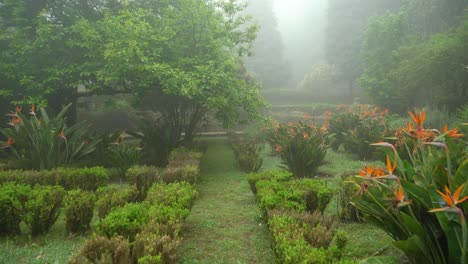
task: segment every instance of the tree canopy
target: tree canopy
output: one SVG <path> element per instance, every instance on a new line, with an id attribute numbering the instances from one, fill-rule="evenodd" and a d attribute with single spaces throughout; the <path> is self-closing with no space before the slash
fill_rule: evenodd
<path id="1" fill-rule="evenodd" d="M 92 0 L 69 1 L 49 0 L 34 1 L 30 0 L 2 0 L 0 15 L 0 72 L 1 98 L 19 103 L 59 104 L 74 102 L 79 95 L 98 94 L 131 93 L 141 98 L 140 102 L 157 110 L 169 112 L 174 109 L 162 109 L 164 104 L 156 105 L 156 101 L 164 101 L 167 96 L 183 105 L 188 102 L 200 109 L 200 116 L 213 111 L 227 126 L 239 120 L 241 108 L 246 110 L 250 117 L 255 117 L 257 108 L 263 105 L 256 85 L 243 71 L 240 57 L 249 54 L 256 35 L 256 28 L 242 15 L 243 5 L 234 0 L 218 1 L 192 0 L 148 0 L 144 1 Z"/>

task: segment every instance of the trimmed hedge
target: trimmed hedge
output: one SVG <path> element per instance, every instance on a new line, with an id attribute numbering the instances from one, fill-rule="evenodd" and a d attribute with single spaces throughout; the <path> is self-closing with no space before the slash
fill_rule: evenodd
<path id="1" fill-rule="evenodd" d="M 66 221 L 66 228 L 67 232 L 72 233 L 83 233 L 90 229 L 90 223 L 93 217 L 94 208 L 96 199 L 94 194 L 90 192 L 78 189 L 76 190 L 69 191 L 64 201 L 64 205 Z"/>
<path id="2" fill-rule="evenodd" d="M 155 183 L 160 181 L 160 173 L 161 169 L 156 167 L 150 166 L 133 166 L 127 170 L 127 177 L 129 184 L 135 186 L 138 192 L 137 201 L 143 201 L 146 197 L 147 192 L 150 187 Z"/>
<path id="3" fill-rule="evenodd" d="M 192 207 L 194 201 L 198 195 L 197 192 L 193 186 L 186 182 L 176 182 L 178 183 L 162 184 L 154 184 L 150 189 L 146 198 L 146 201 L 150 202 L 151 204 L 162 205 L 173 207 L 182 207 L 188 209 Z"/>
<path id="4" fill-rule="evenodd" d="M 167 167 L 164 171 L 162 177 L 163 182 L 168 183 L 181 182 L 183 181 L 188 182 L 192 184 L 195 184 L 200 174 L 200 170 L 198 165 L 193 165 L 187 164 L 185 165 L 181 165 L 177 167 Z"/>
<path id="5" fill-rule="evenodd" d="M 0 235 L 15 235 L 20 233 L 20 222 L 22 221 L 24 210 L 25 204 L 30 194 L 31 190 L 30 186 L 26 185 L 21 185 L 13 183 L 7 183 L 0 187 L 0 211 L 2 215 L 0 218 Z"/>
<path id="6" fill-rule="evenodd" d="M 256 185 L 258 181 L 263 180 L 275 180 L 280 182 L 285 181 L 291 180 L 293 178 L 293 174 L 292 173 L 285 170 L 269 170 L 271 171 L 267 171 L 256 173 L 252 173 L 248 174 L 248 178 L 247 179 L 251 188 L 252 192 L 256 195 L 257 191 Z"/>
<path id="7" fill-rule="evenodd" d="M 256 183 L 255 187 L 257 192 L 256 195 L 260 208 L 265 216 L 271 209 L 290 209 L 299 212 L 307 211 L 312 213 L 318 211 L 323 214 L 324 211 L 330 202 L 335 192 L 333 188 L 327 186 L 325 180 L 311 179 L 301 179 L 286 181 L 276 181 L 273 176 L 273 180 L 261 180 Z M 279 174 L 277 178 L 284 180 L 287 175 L 283 174 Z M 259 177 L 252 177 L 258 179 Z"/>
<path id="8" fill-rule="evenodd" d="M 0 183 L 12 182 L 26 184 L 33 186 L 37 184 L 42 185 L 58 185 L 67 190 L 80 189 L 90 191 L 94 191 L 100 187 L 108 184 L 108 175 L 106 169 L 102 167 L 94 167 L 90 168 L 59 168 L 48 171 L 32 171 L 30 170 L 26 171 L 18 170 L 0 171 Z"/>
<path id="9" fill-rule="evenodd" d="M 110 213 L 98 223 L 98 229 L 101 234 L 105 235 L 109 238 L 116 236 L 122 236 L 127 239 L 131 242 L 133 241 L 137 233 L 139 233 L 145 224 L 149 219 L 149 203 L 129 203 L 121 207 L 113 208 Z"/>
<path id="10" fill-rule="evenodd" d="M 69 261 L 69 264 L 92 264 L 99 263 L 120 264 L 124 264 L 133 263 L 131 254 L 130 245 L 129 241 L 121 236 L 110 238 L 99 236 L 86 241 L 84 246 L 76 256 L 72 256 Z"/>
<path id="11" fill-rule="evenodd" d="M 59 216 L 62 201 L 65 195 L 65 190 L 60 186 L 47 186 L 35 185 L 31 192 L 28 200 L 25 204 L 25 214 L 23 219 L 31 231 L 32 236 L 34 236 L 48 232 L 52 225 L 55 223 Z"/>
<path id="12" fill-rule="evenodd" d="M 98 217 L 102 218 L 106 217 L 113 208 L 117 207 L 121 207 L 128 203 L 136 201 L 138 194 L 136 187 L 132 186 L 128 189 L 122 190 L 115 186 L 106 186 L 100 188 L 96 191 L 97 199 L 96 205 L 98 213 Z"/>

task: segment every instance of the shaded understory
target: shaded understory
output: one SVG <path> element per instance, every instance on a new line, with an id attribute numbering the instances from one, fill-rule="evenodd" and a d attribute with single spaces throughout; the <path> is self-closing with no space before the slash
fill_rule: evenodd
<path id="1" fill-rule="evenodd" d="M 202 161 L 201 174 L 202 175 L 197 187 L 200 195 L 187 219 L 184 232 L 184 241 L 179 250 L 179 263 L 189 264 L 200 263 L 274 263 L 274 254 L 270 246 L 268 231 L 266 227 L 261 221 L 260 212 L 256 204 L 255 198 L 251 191 L 245 174 L 238 169 L 235 163 L 234 155 L 225 138 L 209 139 L 209 148 Z"/>

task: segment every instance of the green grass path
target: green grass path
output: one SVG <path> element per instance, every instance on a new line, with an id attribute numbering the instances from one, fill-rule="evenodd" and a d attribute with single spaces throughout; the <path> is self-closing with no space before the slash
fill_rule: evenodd
<path id="1" fill-rule="evenodd" d="M 187 264 L 204 263 L 262 263 L 269 264 L 274 263 L 274 254 L 270 246 L 269 237 L 267 229 L 260 219 L 260 212 L 256 204 L 255 198 L 246 179 L 246 174 L 240 171 L 236 165 L 234 155 L 225 138 L 214 138 L 208 140 L 209 148 L 203 159 L 201 167 L 201 178 L 197 186 L 199 196 L 194 205 L 190 214 L 186 220 L 186 224 L 183 232 L 184 240 L 179 249 L 179 263 Z"/>

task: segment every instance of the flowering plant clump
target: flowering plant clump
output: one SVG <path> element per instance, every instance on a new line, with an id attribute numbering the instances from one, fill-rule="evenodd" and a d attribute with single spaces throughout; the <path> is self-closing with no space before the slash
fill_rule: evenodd
<path id="1" fill-rule="evenodd" d="M 328 132 L 333 135 L 333 139 L 331 142 L 331 146 L 335 151 L 342 145 L 347 152 L 353 153 L 357 154 L 360 159 L 368 159 L 374 157 L 375 149 L 370 146 L 369 144 L 383 139 L 389 132 L 387 115 L 388 117 L 388 111 L 369 105 L 353 105 L 347 107 L 341 104 L 335 112 L 325 112 L 325 120 L 328 127 Z"/>
<path id="2" fill-rule="evenodd" d="M 446 126 L 441 130 L 424 128 L 425 110 L 409 112 L 412 122 L 405 128 L 401 129 L 397 132 L 396 143 L 380 142 L 371 145 L 383 147 L 387 153 L 386 168 L 379 168 L 366 166 L 353 181 L 359 189 L 353 200 L 353 204 L 365 217 L 367 221 L 375 224 L 395 239 L 394 245 L 405 252 L 411 262 L 438 263 L 467 263 L 468 239 L 468 232 L 466 220 L 468 213 L 468 157 L 465 144 L 462 140 L 463 135 L 459 133 L 457 128 L 450 129 Z M 398 148 L 404 148 L 408 152 L 405 158 L 399 155 Z"/>
<path id="3" fill-rule="evenodd" d="M 277 123 L 272 120 L 271 126 L 266 132 L 266 139 L 276 154 L 280 157 L 285 168 L 292 172 L 298 178 L 313 177 L 317 171 L 318 167 L 322 164 L 325 157 L 328 146 L 326 143 L 326 127 L 317 127 L 312 124 L 308 125 L 303 120 L 296 123 L 291 122 L 287 124 Z"/>
<path id="4" fill-rule="evenodd" d="M 0 132 L 7 138 L 2 147 L 8 150 L 14 157 L 18 163 L 18 167 L 30 169 L 49 169 L 61 166 L 66 166 L 81 159 L 94 151 L 99 140 L 90 139 L 88 136 L 89 125 L 83 122 L 78 123 L 68 127 L 65 120 L 65 115 L 70 105 L 66 106 L 55 118 L 49 118 L 46 111 L 42 108 L 37 111 L 34 103 L 28 112 L 29 118 L 23 113 L 21 107 L 16 107 L 15 111 L 6 115 L 10 117 L 9 128 L 1 129 Z"/>

